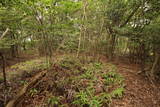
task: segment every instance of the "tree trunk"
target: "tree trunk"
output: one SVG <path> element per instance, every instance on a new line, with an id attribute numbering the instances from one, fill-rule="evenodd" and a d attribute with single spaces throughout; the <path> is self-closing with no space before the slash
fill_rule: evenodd
<path id="1" fill-rule="evenodd" d="M 160 71 L 160 53 L 156 53 L 155 55 L 155 59 L 150 73 L 152 79 L 155 79 L 156 73 L 157 75 Z"/>
<path id="2" fill-rule="evenodd" d="M 3 71 L 4 84 L 5 88 L 7 88 L 6 73 L 5 72 L 5 58 L 3 54 L 1 53 L 0 52 L 0 56 L 2 60 L 2 73 Z"/>
<path id="3" fill-rule="evenodd" d="M 146 52 L 145 47 L 146 47 L 144 43 L 142 43 L 140 44 L 140 48 L 139 52 L 140 56 L 138 57 L 140 57 L 140 61 L 141 69 L 142 72 L 145 71 L 145 65 L 146 59 L 145 61 L 146 57 Z"/>
<path id="4" fill-rule="evenodd" d="M 13 44 L 12 46 L 11 44 L 11 53 L 12 57 L 16 57 L 18 54 L 18 45 L 17 44 Z M 14 34 L 12 32 L 11 39 L 14 40 L 16 39 Z"/>
<path id="5" fill-rule="evenodd" d="M 109 60 L 113 60 L 115 48 L 116 42 L 116 35 L 111 35 L 110 45 L 109 46 L 109 51 L 108 49 L 109 53 Z"/>

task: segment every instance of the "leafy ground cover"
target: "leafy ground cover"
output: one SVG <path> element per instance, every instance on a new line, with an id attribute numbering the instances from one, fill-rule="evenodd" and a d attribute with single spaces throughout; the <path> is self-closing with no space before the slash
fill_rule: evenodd
<path id="1" fill-rule="evenodd" d="M 82 63 L 82 61 L 73 57 L 69 56 L 69 57 L 64 56 L 64 57 L 58 60 L 47 74 L 45 78 L 39 82 L 36 86 L 32 87 L 28 93 L 26 95 L 24 99 L 19 105 L 19 106 L 23 106 L 28 105 L 28 107 L 31 106 L 36 105 L 39 107 L 43 106 L 60 107 L 58 106 L 67 107 L 94 107 L 109 106 L 113 98 L 120 98 L 122 97 L 125 90 L 124 87 L 124 79 L 117 71 L 116 66 L 115 66 L 111 64 L 105 64 L 98 62 Z"/>
<path id="2" fill-rule="evenodd" d="M 94 61 L 88 57 L 88 60 L 81 58 L 76 58 L 71 55 L 61 55 L 56 57 L 56 58 L 53 62 L 53 66 L 49 67 L 46 62 L 44 58 L 29 60 L 25 62 L 19 63 L 10 67 L 7 72 L 8 80 L 8 84 L 7 95 L 2 84 L 0 90 L 0 100 L 4 102 L 5 95 L 7 102 L 15 97 L 20 91 L 24 85 L 28 84 L 32 81 L 32 77 L 45 70 L 48 69 L 48 73 L 44 77 L 39 79 L 36 84 L 29 88 L 26 93 L 16 107 L 77 107 L 136 107 L 134 106 L 149 107 L 155 105 L 152 107 L 159 107 L 159 90 L 158 86 L 155 86 L 148 81 L 144 80 L 144 76 L 140 75 L 137 75 L 136 71 L 135 66 L 130 66 L 121 64 L 117 65 L 112 63 L 108 63 L 103 61 Z"/>

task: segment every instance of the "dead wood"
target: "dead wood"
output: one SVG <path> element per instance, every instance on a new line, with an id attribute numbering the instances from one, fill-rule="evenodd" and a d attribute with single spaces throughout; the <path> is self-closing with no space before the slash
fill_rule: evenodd
<path id="1" fill-rule="evenodd" d="M 25 85 L 20 91 L 15 98 L 8 102 L 9 103 L 5 106 L 8 107 L 16 107 L 16 106 L 20 101 L 21 100 L 22 100 L 24 96 L 28 91 L 31 87 L 32 87 L 40 80 L 46 75 L 47 71 L 48 70 L 44 71 L 43 71 L 39 73 L 32 78 L 31 79 L 32 81 L 28 84 Z"/>

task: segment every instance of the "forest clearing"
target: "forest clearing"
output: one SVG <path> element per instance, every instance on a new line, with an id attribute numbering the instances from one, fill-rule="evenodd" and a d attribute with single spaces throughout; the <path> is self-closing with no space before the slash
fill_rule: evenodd
<path id="1" fill-rule="evenodd" d="M 0 107 L 160 107 L 160 1 L 156 0 L 1 0 L 0 3 Z"/>

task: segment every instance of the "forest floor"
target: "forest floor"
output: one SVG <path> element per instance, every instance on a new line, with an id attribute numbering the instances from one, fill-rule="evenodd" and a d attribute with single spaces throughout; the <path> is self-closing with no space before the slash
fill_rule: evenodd
<path id="1" fill-rule="evenodd" d="M 113 97 L 111 103 L 110 102 L 110 107 L 160 107 L 160 84 L 152 84 L 148 79 L 148 78 L 141 74 L 138 74 L 139 69 L 136 65 L 126 64 L 122 63 L 124 62 L 118 62 L 118 64 L 113 62 L 108 62 L 107 59 L 102 57 L 102 63 L 106 64 L 107 63 L 111 63 L 118 68 L 117 71 L 120 74 L 124 77 L 124 88 L 125 90 L 122 97 L 116 98 Z M 8 64 L 7 73 L 8 76 L 10 80 L 9 81 L 9 88 L 10 86 L 7 98 L 8 96 L 7 102 L 15 97 L 15 96 L 24 85 L 24 84 L 28 84 L 31 80 L 32 82 L 32 77 L 39 73 L 40 72 L 46 70 L 47 68 L 43 61 L 44 58 L 37 58 L 37 56 L 26 56 L 28 57 L 21 58 Z M 52 72 L 47 74 L 45 75 L 47 75 L 34 86 L 30 90 L 20 102 L 19 106 L 16 107 L 25 107 L 23 106 L 29 104 L 29 106 L 24 106 L 27 107 L 32 107 L 36 104 L 41 104 L 39 103 L 45 102 L 45 97 L 50 97 L 51 92 L 50 88 L 52 88 L 46 84 L 54 85 L 56 84 L 51 84 L 50 81 L 56 81 L 49 75 L 54 75 Z M 84 72 L 81 69 L 82 72 L 77 73 L 75 73 L 75 75 L 69 73 L 65 73 L 69 71 L 63 68 L 56 64 L 54 69 L 59 71 L 62 70 L 61 74 L 59 74 L 60 78 L 64 76 L 71 75 L 77 78 L 77 74 Z M 0 100 L 4 101 L 4 90 L 2 86 L 2 81 L 0 84 Z M 68 90 L 73 90 L 74 86 L 73 85 L 73 89 L 71 88 L 64 85 L 64 87 L 67 87 Z M 63 59 L 65 57 L 62 55 L 56 57 Z M 50 91 L 50 94 L 46 91 L 45 87 L 49 87 L 48 91 Z M 37 92 L 36 88 L 41 88 L 40 92 Z M 80 85 L 84 85 L 85 79 L 81 79 L 84 80 L 82 84 L 78 84 Z M 66 81 L 62 79 L 58 82 Z M 65 103 L 68 101 L 63 101 L 61 102 Z M 103 70 L 108 68 L 106 68 L 104 66 Z M 21 63 L 20 62 L 26 62 L 24 63 L 19 64 Z M 33 62 L 28 62 L 31 60 Z M 31 70 L 33 71 L 35 72 L 31 72 Z M 76 82 L 75 80 L 72 82 Z M 104 105 L 104 107 L 108 107 L 106 106 Z M 65 106 L 63 107 L 67 107 L 69 106 Z M 27 67 L 30 66 L 29 68 Z M 54 102 L 57 103 L 59 102 Z"/>
<path id="2" fill-rule="evenodd" d="M 119 66 L 118 64 L 119 73 L 123 75 L 125 79 L 125 83 L 126 85 L 125 89 L 125 93 L 122 99 L 116 99 L 112 101 L 111 107 L 160 107 L 160 84 L 155 84 L 151 83 L 145 75 L 142 75 L 138 74 L 139 70 L 139 69 L 134 66 L 121 64 Z"/>

